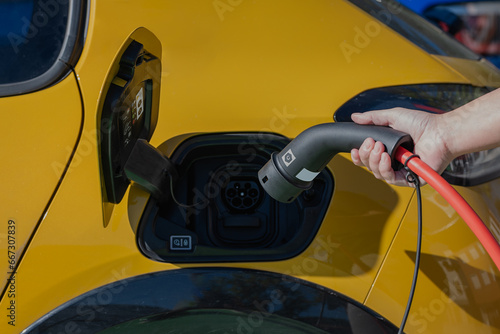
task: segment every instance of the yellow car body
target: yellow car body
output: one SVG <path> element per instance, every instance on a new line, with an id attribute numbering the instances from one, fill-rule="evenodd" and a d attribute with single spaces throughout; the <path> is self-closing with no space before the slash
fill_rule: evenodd
<path id="1" fill-rule="evenodd" d="M 327 165 L 335 180 L 335 190 L 322 224 L 313 240 L 302 253 L 288 259 L 269 261 L 172 264 L 146 258 L 137 248 L 136 231 L 150 194 L 133 184 L 118 204 L 107 203 L 103 191 L 98 125 L 105 92 L 116 69 L 116 62 L 131 39 L 137 40 L 161 58 L 161 89 L 158 122 L 149 143 L 156 147 L 173 138 L 203 133 L 270 132 L 293 138 L 310 126 L 332 121 L 333 112 L 359 92 L 379 87 L 434 83 L 452 83 L 479 86 L 498 86 L 500 75 L 488 62 L 431 55 L 347 1 L 262 1 L 240 0 L 126 1 L 89 1 L 85 42 L 74 72 L 48 87 L 24 94 L 0 98 L 2 144 L 0 227 L 2 288 L 0 332 L 17 334 L 68 301 L 104 285 L 148 273 L 198 267 L 246 268 L 288 275 L 334 290 L 368 307 L 398 327 L 404 312 L 413 274 L 417 224 L 416 201 L 412 188 L 392 187 L 374 178 L 366 169 L 353 166 L 348 154 L 339 154 Z M 454 210 L 429 186 L 423 188 L 424 232 L 421 267 L 416 292 L 405 331 L 409 333 L 500 333 L 500 274 L 472 232 Z M 500 239 L 500 181 L 496 179 L 477 186 L 456 188 L 472 204 L 496 238 Z"/>

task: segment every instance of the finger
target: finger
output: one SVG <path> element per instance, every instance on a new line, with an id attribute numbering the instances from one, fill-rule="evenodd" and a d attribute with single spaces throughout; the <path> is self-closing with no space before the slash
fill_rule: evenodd
<path id="1" fill-rule="evenodd" d="M 352 149 L 351 152 L 351 159 L 354 164 L 358 166 L 362 166 L 362 163 L 359 156 L 359 150 L 357 149 Z"/>
<path id="2" fill-rule="evenodd" d="M 395 127 L 395 122 L 399 119 L 401 114 L 407 112 L 407 110 L 403 108 L 395 108 L 391 109 L 387 109 L 371 111 L 366 112 L 362 113 L 352 113 L 351 118 L 355 123 L 362 124 L 373 124 L 377 125 Z M 399 124 L 398 127 L 405 126 L 406 122 L 401 122 L 404 124 Z M 397 128 L 400 130 L 406 132 L 402 129 Z M 397 112 L 394 110 L 397 109 Z"/>
<path id="3" fill-rule="evenodd" d="M 381 176 L 387 183 L 392 184 L 396 184 L 397 182 L 396 178 L 396 174 L 392 167 L 392 163 L 390 155 L 386 152 L 383 152 L 381 156 L 379 167 L 379 172 Z"/>
<path id="4" fill-rule="evenodd" d="M 379 110 L 375 111 L 371 111 L 362 113 L 352 113 L 351 118 L 355 123 L 362 124 L 372 124 L 386 126 L 392 124 L 391 120 L 393 115 L 391 112 L 387 112 L 387 110 Z"/>
<path id="5" fill-rule="evenodd" d="M 376 142 L 370 154 L 369 161 L 369 165 L 372 172 L 376 178 L 381 179 L 382 179 L 382 177 L 380 173 L 380 164 L 382 153 L 384 153 L 385 148 L 384 147 L 383 143 L 379 142 Z"/>
<path id="6" fill-rule="evenodd" d="M 372 118 L 369 112 L 365 112 L 367 113 L 353 113 L 351 116 L 351 118 L 355 123 L 360 124 L 373 124 L 372 119 Z"/>
<path id="7" fill-rule="evenodd" d="M 359 157 L 361 161 L 363 166 L 365 166 L 370 170 L 371 170 L 370 161 L 370 156 L 375 144 L 375 141 L 371 138 L 367 138 L 363 143 L 360 148 L 359 151 Z"/>

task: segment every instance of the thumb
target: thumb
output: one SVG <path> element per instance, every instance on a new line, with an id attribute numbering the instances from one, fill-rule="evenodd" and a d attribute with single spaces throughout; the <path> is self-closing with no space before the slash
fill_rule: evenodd
<path id="1" fill-rule="evenodd" d="M 363 113 L 353 113 L 351 116 L 351 118 L 355 123 L 360 124 L 374 124 L 373 121 L 373 119 L 370 112 L 367 112 Z"/>
<path id="2" fill-rule="evenodd" d="M 383 126 L 388 126 L 397 130 L 409 133 L 408 131 L 411 129 L 412 120 L 416 119 L 419 113 L 420 115 L 421 113 L 414 110 L 410 110 L 403 108 L 393 108 L 389 109 L 375 110 L 362 113 L 354 113 L 350 116 L 354 122 L 360 124 L 371 124 Z"/>
<path id="3" fill-rule="evenodd" d="M 389 110 L 379 110 L 371 111 L 360 113 L 354 113 L 350 116 L 354 122 L 360 124 L 371 124 L 383 126 L 389 126 L 393 127 L 393 119 L 397 114 L 394 109 Z"/>

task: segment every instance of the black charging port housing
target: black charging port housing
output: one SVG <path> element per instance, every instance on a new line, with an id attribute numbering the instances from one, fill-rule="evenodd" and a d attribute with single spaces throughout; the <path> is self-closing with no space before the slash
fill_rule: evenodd
<path id="1" fill-rule="evenodd" d="M 271 153 L 282 149 L 289 143 L 289 139 L 274 134 L 254 133 L 216 133 L 191 136 L 179 144 L 169 158 L 178 173 L 171 189 L 164 189 L 165 193 L 173 192 L 174 196 L 163 202 L 151 196 L 137 228 L 137 242 L 140 250 L 146 257 L 163 262 L 178 263 L 273 261 L 290 258 L 304 251 L 312 241 L 320 227 L 330 203 L 335 183 L 330 172 L 326 169 L 316 178 L 310 190 L 300 195 L 294 203 L 286 204 L 276 201 L 261 188 L 256 172 L 269 160 Z M 172 138 L 157 148 L 166 155 L 169 148 L 179 142 L 177 138 Z"/>

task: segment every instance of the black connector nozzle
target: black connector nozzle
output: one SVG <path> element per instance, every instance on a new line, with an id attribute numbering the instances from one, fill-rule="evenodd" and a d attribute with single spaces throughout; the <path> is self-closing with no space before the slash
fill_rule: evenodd
<path id="1" fill-rule="evenodd" d="M 258 172 L 260 183 L 269 195 L 280 202 L 289 203 L 299 196 L 301 192 L 310 188 L 314 179 L 338 152 L 349 152 L 354 148 L 359 148 L 365 139 L 370 137 L 383 143 L 393 162 L 393 168 L 400 169 L 400 164 L 395 162 L 394 155 L 397 148 L 401 145 L 410 150 L 414 149 L 411 137 L 407 134 L 387 127 L 371 125 L 361 125 L 349 122 L 319 124 L 307 129 L 301 133 L 293 140 L 279 153 L 273 153 L 270 160 Z"/>

